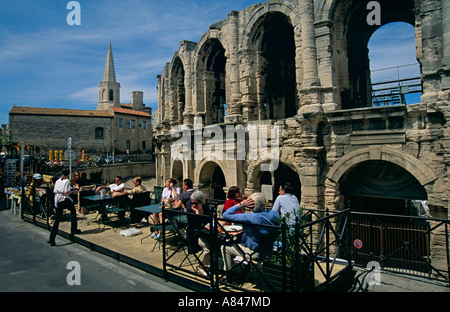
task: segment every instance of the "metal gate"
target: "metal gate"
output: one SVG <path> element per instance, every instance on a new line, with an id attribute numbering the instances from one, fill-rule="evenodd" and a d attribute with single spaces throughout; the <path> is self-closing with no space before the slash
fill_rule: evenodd
<path id="1" fill-rule="evenodd" d="M 353 260 L 357 264 L 365 266 L 371 261 L 375 261 L 379 262 L 382 268 L 391 270 L 417 274 L 419 272 L 425 275 L 431 274 L 431 267 L 429 266 L 430 256 L 430 226 L 428 222 L 418 223 L 405 222 L 385 221 L 375 217 L 359 216 L 353 215 L 351 225 L 351 242 L 359 242 L 354 244 Z"/>

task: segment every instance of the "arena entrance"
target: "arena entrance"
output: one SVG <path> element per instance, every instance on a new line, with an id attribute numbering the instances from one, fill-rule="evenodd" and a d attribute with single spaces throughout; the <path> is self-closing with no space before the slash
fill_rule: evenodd
<path id="1" fill-rule="evenodd" d="M 285 183 L 289 182 L 293 186 L 295 190 L 294 194 L 298 199 L 301 203 L 301 185 L 299 176 L 297 172 L 296 172 L 285 164 L 280 162 L 278 169 L 272 173 L 267 171 L 261 172 L 259 181 L 261 186 L 264 185 L 269 185 L 273 186 L 272 193 L 272 199 L 274 202 L 278 194 L 279 186 Z"/>
<path id="2" fill-rule="evenodd" d="M 359 241 L 363 244 L 354 249 L 354 260 L 357 264 L 365 266 L 372 261 L 378 261 L 381 267 L 393 269 L 397 271 L 406 271 L 410 270 L 429 273 L 429 266 L 425 265 L 430 256 L 430 238 L 429 234 L 430 224 L 416 219 L 406 218 L 400 216 L 428 216 L 426 203 L 427 195 L 422 185 L 407 171 L 398 165 L 384 161 L 369 161 L 360 163 L 348 171 L 340 180 L 341 190 L 345 197 L 346 206 L 353 212 L 350 233 L 350 242 Z"/>
<path id="3" fill-rule="evenodd" d="M 206 198 L 221 200 L 226 200 L 226 194 L 224 190 L 226 186 L 226 180 L 222 170 L 218 164 L 212 161 L 209 161 L 203 165 L 199 177 L 199 185 L 198 190 L 204 192 Z"/>
<path id="4" fill-rule="evenodd" d="M 178 160 L 175 160 L 172 165 L 172 178 L 176 179 L 178 183 L 177 182 L 177 187 L 180 187 L 181 189 L 183 178 L 183 165 L 182 161 Z"/>

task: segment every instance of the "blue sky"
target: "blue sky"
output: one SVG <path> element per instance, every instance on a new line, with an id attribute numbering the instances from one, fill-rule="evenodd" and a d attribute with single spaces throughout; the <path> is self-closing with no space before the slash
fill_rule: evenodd
<path id="1" fill-rule="evenodd" d="M 66 21 L 69 11 L 66 7 L 69 0 L 0 0 L 0 123 L 8 123 L 8 114 L 13 105 L 23 106 L 86 109 L 95 109 L 98 102 L 98 83 L 102 80 L 108 44 L 111 40 L 114 57 L 117 81 L 121 84 L 121 103 L 131 102 L 131 91 L 143 91 L 145 104 L 155 109 L 157 105 L 156 76 L 162 72 L 165 63 L 170 62 L 181 40 L 198 41 L 211 24 L 225 18 L 231 10 L 239 11 L 261 1 L 253 0 L 166 0 L 162 1 L 150 0 L 79 0 L 81 7 L 81 26 L 69 26 Z M 371 63 L 376 68 L 387 67 L 394 58 L 385 55 L 383 45 L 389 43 L 382 40 L 385 35 L 379 40 L 378 50 L 371 48 L 374 53 L 383 53 L 384 61 Z M 402 64 L 410 64 L 416 60 L 405 58 L 405 49 L 399 49 L 400 54 L 394 57 Z M 395 44 L 400 44 L 409 39 L 396 37 Z"/>

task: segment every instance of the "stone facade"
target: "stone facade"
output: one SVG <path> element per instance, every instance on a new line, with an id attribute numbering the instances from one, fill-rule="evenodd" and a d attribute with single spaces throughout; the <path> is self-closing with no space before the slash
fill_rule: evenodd
<path id="1" fill-rule="evenodd" d="M 367 25 L 367 1 L 334 0 L 302 0 L 280 1 L 275 0 L 251 6 L 239 12 L 232 10 L 225 19 L 211 25 L 198 42 L 182 41 L 172 60 L 158 77 L 158 107 L 154 121 L 157 167 L 157 183 L 163 186 L 163 180 L 170 177 L 194 179 L 195 188 L 206 191 L 208 196 L 223 197 L 230 186 L 237 185 L 247 193 L 261 190 L 261 185 L 277 185 L 288 180 L 297 187 L 302 207 L 343 209 L 352 195 L 349 177 L 362 170 L 363 166 L 373 164 L 385 169 L 394 168 L 414 186 L 424 192 L 432 211 L 449 211 L 450 142 L 449 116 L 450 92 L 450 0 L 412 0 L 380 1 L 382 25 L 395 21 L 402 21 L 415 26 L 417 57 L 420 64 L 423 90 L 420 104 L 372 107 L 370 73 L 367 44 L 370 37 L 378 27 Z M 276 126 L 280 129 L 279 142 L 279 168 L 272 172 L 263 172 L 261 167 L 268 159 L 251 157 L 247 151 L 253 142 L 247 130 L 244 144 L 232 143 L 235 157 L 195 158 L 195 143 L 182 159 L 175 159 L 171 149 L 176 138 L 171 135 L 184 124 L 194 143 L 196 123 L 200 121 L 203 131 L 208 126 L 218 126 L 225 134 L 227 126 L 260 127 L 265 125 Z M 247 152 L 244 160 L 237 159 L 236 155 L 243 147 Z M 390 197 L 379 190 L 375 197 Z M 423 199 L 412 195 L 409 199 Z M 387 171 L 381 178 L 389 176 Z"/>

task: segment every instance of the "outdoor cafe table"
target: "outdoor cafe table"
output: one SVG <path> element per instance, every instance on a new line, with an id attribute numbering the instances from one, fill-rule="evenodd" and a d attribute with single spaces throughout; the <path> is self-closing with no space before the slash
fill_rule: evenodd
<path id="1" fill-rule="evenodd" d="M 140 207 L 136 207 L 135 210 L 137 210 L 148 213 L 158 213 L 162 212 L 162 209 L 160 208 L 160 204 L 152 204 L 154 205 L 149 205 Z"/>
<path id="2" fill-rule="evenodd" d="M 92 195 L 84 197 L 83 198 L 83 199 L 94 202 L 97 204 L 101 204 L 103 206 L 103 210 L 105 209 L 106 205 L 114 199 L 113 195 L 111 194 L 107 194 L 104 196 L 98 195 Z M 94 220 L 98 217 L 98 213 L 97 211 L 97 215 L 94 219 Z"/>
<path id="3" fill-rule="evenodd" d="M 98 204 L 100 204 L 100 203 L 104 205 L 111 201 L 113 198 L 112 194 L 107 194 L 104 196 L 98 195 L 92 195 L 84 197 L 83 198 L 83 199 L 95 202 Z"/>

